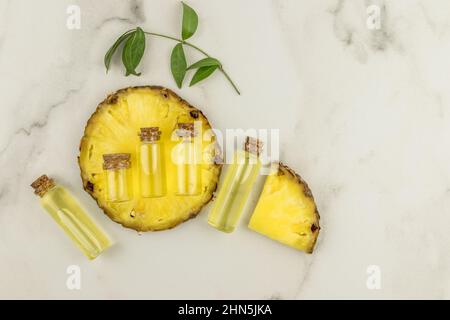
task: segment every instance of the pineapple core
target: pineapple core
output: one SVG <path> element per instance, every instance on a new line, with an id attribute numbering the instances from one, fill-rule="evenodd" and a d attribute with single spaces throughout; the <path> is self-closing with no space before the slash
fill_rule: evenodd
<path id="1" fill-rule="evenodd" d="M 261 195 L 249 223 L 249 228 L 272 239 L 297 249 L 302 250 L 308 253 L 312 253 L 320 229 L 319 224 L 319 215 L 313 197 L 309 188 L 305 182 L 290 168 L 280 163 L 277 170 L 270 174 L 267 178 Z"/>

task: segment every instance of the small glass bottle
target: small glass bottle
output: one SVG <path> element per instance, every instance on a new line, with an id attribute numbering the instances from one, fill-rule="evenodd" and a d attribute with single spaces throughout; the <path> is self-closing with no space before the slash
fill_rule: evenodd
<path id="1" fill-rule="evenodd" d="M 194 123 L 178 123 L 178 129 L 176 130 L 176 134 L 182 141 L 176 146 L 177 150 L 175 154 L 176 158 L 177 180 L 176 186 L 177 186 L 176 195 L 189 196 L 201 194 L 201 165 L 198 154 L 196 139 L 197 133 L 194 129 Z"/>
<path id="2" fill-rule="evenodd" d="M 244 146 L 244 150 L 240 150 L 235 153 L 233 157 L 233 161 L 229 166 L 222 185 L 208 217 L 208 223 L 217 229 L 224 232 L 231 232 L 235 229 L 251 191 L 261 166 L 261 162 L 259 157 L 262 147 L 262 142 L 257 139 L 246 137 Z"/>
<path id="3" fill-rule="evenodd" d="M 139 147 L 139 160 L 140 182 L 140 189 L 142 197 L 160 197 L 165 195 L 166 191 L 165 177 L 163 157 L 163 153 L 164 151 L 162 143 L 160 139 L 161 131 L 159 131 L 159 127 L 149 127 L 145 128 L 141 128 L 139 136 L 140 136 L 141 143 Z"/>
<path id="4" fill-rule="evenodd" d="M 112 154 L 103 154 L 103 166 L 106 177 L 106 200 L 112 202 L 120 202 L 132 200 L 132 182 L 130 166 L 131 166 L 130 155 L 129 153 L 116 153 Z"/>
<path id="5" fill-rule="evenodd" d="M 83 209 L 72 195 L 63 187 L 55 184 L 53 180 L 46 175 L 42 175 L 30 185 L 34 188 L 34 193 L 40 197 L 40 204 L 52 217 L 65 232 L 89 259 L 94 259 L 107 248 L 111 246 L 111 242 L 104 232 L 98 227 L 87 213 Z"/>

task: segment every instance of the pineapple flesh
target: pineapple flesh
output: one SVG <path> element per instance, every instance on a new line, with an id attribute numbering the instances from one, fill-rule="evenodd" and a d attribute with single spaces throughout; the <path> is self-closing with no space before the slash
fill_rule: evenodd
<path id="1" fill-rule="evenodd" d="M 297 249 L 302 250 L 308 253 L 312 253 L 320 230 L 319 223 L 319 215 L 311 192 L 305 181 L 291 169 L 284 164 L 280 163 L 277 167 L 267 178 L 262 192 L 249 223 L 249 228 L 272 239 Z"/>
<path id="2" fill-rule="evenodd" d="M 183 100 L 170 90 L 160 87 L 153 87 L 147 86 L 122 89 L 108 96 L 97 108 L 95 112 L 88 121 L 80 145 L 80 154 L 78 159 L 84 188 L 97 202 L 100 208 L 114 221 L 126 227 L 141 231 L 153 231 L 169 229 L 197 215 L 204 205 L 210 201 L 216 188 L 221 169 L 221 165 L 215 162 L 218 152 L 215 135 L 211 132 L 211 126 L 206 118 L 200 111 Z M 188 196 L 177 196 L 174 191 L 176 187 L 176 165 L 171 159 L 171 152 L 177 141 L 171 137 L 178 123 L 201 121 L 201 129 L 202 141 L 201 153 L 202 157 L 201 172 L 201 191 L 198 195 Z M 137 150 L 140 143 L 139 132 L 142 127 L 159 127 L 162 132 L 161 141 L 164 147 L 163 159 L 166 172 L 167 193 L 163 197 L 151 198 L 140 197 L 139 168 L 137 158 Z M 106 200 L 105 190 L 106 186 L 106 178 L 102 166 L 103 162 L 102 155 L 111 153 L 131 153 L 131 161 L 133 200 L 124 202 L 110 202 Z"/>

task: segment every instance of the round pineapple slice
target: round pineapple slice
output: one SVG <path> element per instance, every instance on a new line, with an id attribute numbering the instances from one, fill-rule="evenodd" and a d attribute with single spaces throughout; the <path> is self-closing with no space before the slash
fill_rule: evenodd
<path id="1" fill-rule="evenodd" d="M 201 111 L 190 105 L 170 90 L 160 87 L 148 86 L 122 89 L 108 96 L 97 108 L 88 121 L 80 144 L 80 154 L 78 159 L 84 188 L 97 202 L 100 208 L 114 221 L 126 227 L 141 231 L 153 231 L 169 229 L 197 215 L 203 206 L 210 201 L 216 188 L 222 166 L 215 161 L 218 154 L 216 138 L 211 129 L 211 125 Z M 201 194 L 193 196 L 179 196 L 175 195 L 176 177 L 176 165 L 171 159 L 171 150 L 178 142 L 171 137 L 178 123 L 201 121 L 201 131 L 199 135 L 202 139 Z M 144 198 L 140 196 L 139 187 L 139 170 L 136 155 L 140 141 L 138 134 L 139 130 L 144 127 L 159 127 L 162 132 L 161 138 L 164 148 L 164 163 L 166 175 L 166 195 L 158 198 Z M 106 179 L 103 168 L 103 155 L 112 153 L 131 153 L 131 164 L 133 200 L 124 202 L 107 202 L 105 193 Z"/>

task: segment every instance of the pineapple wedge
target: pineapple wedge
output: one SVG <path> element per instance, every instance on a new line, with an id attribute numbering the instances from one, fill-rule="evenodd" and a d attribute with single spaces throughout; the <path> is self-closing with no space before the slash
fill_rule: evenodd
<path id="1" fill-rule="evenodd" d="M 147 86 L 122 89 L 108 96 L 97 108 L 88 121 L 80 145 L 80 154 L 78 160 L 84 189 L 96 200 L 100 208 L 114 221 L 126 227 L 141 231 L 152 231 L 169 229 L 197 215 L 201 208 L 210 201 L 216 188 L 221 168 L 215 161 L 218 153 L 216 138 L 211 131 L 211 126 L 205 116 L 197 109 L 193 107 L 170 90 L 160 87 Z M 178 142 L 171 140 L 171 135 L 179 122 L 193 122 L 201 121 L 202 136 L 206 137 L 205 132 L 210 132 L 207 139 L 203 138 L 202 150 L 203 162 L 201 166 L 201 180 L 202 194 L 193 196 L 176 196 L 174 191 L 176 182 L 175 176 L 176 168 L 171 158 L 172 147 Z M 142 198 L 139 191 L 140 187 L 136 154 L 140 141 L 138 134 L 141 127 L 159 127 L 162 132 L 161 141 L 164 146 L 164 165 L 166 169 L 166 175 L 167 195 L 157 198 Z M 134 197 L 132 201 L 115 203 L 106 201 L 105 191 L 106 183 L 105 175 L 102 166 L 103 160 L 101 155 L 110 153 L 131 153 L 132 186 Z"/>
<path id="2" fill-rule="evenodd" d="M 319 214 L 316 207 L 312 193 L 305 181 L 291 169 L 280 162 L 276 170 L 271 173 L 267 178 L 261 195 L 249 223 L 249 228 L 274 240 L 308 253 L 312 253 L 320 229 L 319 224 Z"/>

